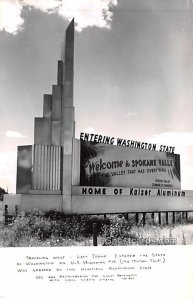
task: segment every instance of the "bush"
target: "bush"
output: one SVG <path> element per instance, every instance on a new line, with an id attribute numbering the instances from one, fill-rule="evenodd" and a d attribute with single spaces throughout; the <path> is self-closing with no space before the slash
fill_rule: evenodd
<path id="1" fill-rule="evenodd" d="M 2 241 L 4 246 L 12 247 L 17 246 L 53 246 L 92 245 L 93 223 L 97 223 L 98 237 L 98 244 L 106 246 L 131 245 L 132 239 L 137 240 L 140 238 L 145 238 L 152 237 L 154 238 L 178 236 L 179 241 L 183 244 L 192 244 L 192 231 L 191 234 L 187 232 L 188 228 L 184 229 L 181 236 L 181 227 L 169 227 L 146 225 L 142 227 L 139 225 L 134 225 L 135 216 L 130 215 L 129 218 L 125 219 L 122 214 L 118 215 L 108 215 L 108 218 L 104 219 L 104 217 L 95 215 L 91 216 L 87 215 L 70 215 L 59 212 L 51 211 L 43 215 L 37 211 L 32 214 L 28 213 L 27 215 L 18 217 L 14 220 L 11 225 L 4 226 L 0 232 L 0 243 Z"/>
<path id="2" fill-rule="evenodd" d="M 123 245 L 127 244 L 129 238 L 130 240 L 131 236 L 131 222 L 121 217 L 116 217 L 114 216 L 109 219 L 110 223 L 111 224 L 107 225 L 106 224 L 102 226 L 102 235 L 107 238 L 105 238 L 104 243 L 105 246 L 109 245 L 113 246 L 114 245 Z"/>
<path id="3" fill-rule="evenodd" d="M 90 216 L 68 215 L 63 213 L 57 212 L 50 212 L 43 215 L 39 214 L 37 211 L 32 214 L 28 214 L 25 216 L 19 217 L 14 220 L 11 226 L 11 230 L 14 236 L 14 240 L 18 242 L 20 240 L 24 239 L 28 242 L 34 238 L 42 241 L 53 237 L 58 238 L 64 238 L 73 239 L 77 241 L 91 236 L 93 232 L 93 222 L 97 223 L 98 233 L 102 232 L 102 226 L 110 224 L 110 221 L 98 216 Z"/>

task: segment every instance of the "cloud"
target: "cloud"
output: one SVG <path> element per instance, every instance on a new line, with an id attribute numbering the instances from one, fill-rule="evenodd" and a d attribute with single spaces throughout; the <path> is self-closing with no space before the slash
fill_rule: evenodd
<path id="1" fill-rule="evenodd" d="M 19 1 L 22 5 L 23 6 L 28 6 L 33 8 L 38 9 L 45 12 L 52 13 L 58 10 L 59 7 L 63 1 L 57 0 L 19 0 Z"/>
<path id="2" fill-rule="evenodd" d="M 113 13 L 112 15 L 111 8 L 112 6 L 116 6 L 118 4 L 117 0 L 82 0 L 63 0 L 61 5 L 59 9 L 59 14 L 60 14 L 64 17 L 70 20 L 74 17 L 75 17 L 75 21 L 77 24 L 76 29 L 79 31 L 89 26 L 96 26 L 102 28 L 110 28 L 110 22 L 111 24 Z"/>
<path id="3" fill-rule="evenodd" d="M 151 142 L 163 144 L 174 146 L 193 146 L 193 132 L 165 132 L 158 135 L 155 135 L 147 140 L 149 141 L 147 142 Z"/>
<path id="4" fill-rule="evenodd" d="M 21 16 L 22 6 L 18 1 L 14 0 L 1 0 L 0 3 L 0 31 L 4 30 L 10 33 L 15 34 L 20 30 L 24 22 L 24 21 Z"/>
<path id="5" fill-rule="evenodd" d="M 102 131 L 103 132 L 98 131 L 100 132 L 96 132 L 96 130 L 92 127 L 88 127 L 86 128 L 81 132 L 85 133 L 96 134 L 104 136 L 106 135 L 106 133 Z"/>
<path id="6" fill-rule="evenodd" d="M 92 127 L 88 127 L 86 128 L 81 132 L 87 133 L 91 133 L 95 134 L 95 129 Z"/>
<path id="7" fill-rule="evenodd" d="M 132 117 L 137 115 L 139 113 L 135 111 L 131 111 L 129 112 L 124 116 L 128 117 Z"/>
<path id="8" fill-rule="evenodd" d="M 56 13 L 60 15 L 69 21 L 74 17 L 76 24 L 76 29 L 79 31 L 89 26 L 96 26 L 101 28 L 105 28 L 109 29 L 113 14 L 111 10 L 112 7 L 118 4 L 117 0 L 0 0 L 0 31 L 4 30 L 8 32 L 13 34 L 17 34 L 22 28 L 24 21 L 21 15 L 22 10 L 25 6 L 40 10 L 47 13 Z"/>
<path id="9" fill-rule="evenodd" d="M 6 135 L 5 133 L 6 137 L 15 138 L 23 138 L 27 137 L 18 132 L 9 130 L 7 132 L 6 130 Z"/>

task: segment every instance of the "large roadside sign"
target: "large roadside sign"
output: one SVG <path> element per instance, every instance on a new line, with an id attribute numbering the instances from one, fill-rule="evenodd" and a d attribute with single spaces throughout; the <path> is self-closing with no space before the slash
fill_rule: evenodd
<path id="1" fill-rule="evenodd" d="M 181 189 L 180 176 L 180 156 L 177 154 L 167 152 L 163 152 L 130 148 L 108 144 L 89 142 L 91 141 L 81 141 L 80 174 L 80 185 L 84 186 L 125 187 L 142 187 L 153 188 L 176 189 Z"/>

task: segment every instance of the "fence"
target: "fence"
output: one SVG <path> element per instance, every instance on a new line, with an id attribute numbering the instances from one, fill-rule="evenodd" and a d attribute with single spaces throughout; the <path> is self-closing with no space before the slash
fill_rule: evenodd
<path id="1" fill-rule="evenodd" d="M 175 223 L 180 221 L 181 222 L 187 223 L 189 220 L 189 213 L 192 213 L 192 211 L 184 211 L 180 212 L 176 211 L 170 211 L 166 212 L 156 212 L 146 213 L 148 212 L 127 213 L 119 214 L 119 216 L 124 216 L 125 220 L 129 220 L 129 215 L 131 214 L 135 214 L 135 219 L 134 217 L 135 223 L 136 225 L 140 224 L 143 226 L 149 222 L 149 220 L 152 225 L 155 225 L 155 219 L 157 219 L 157 223 L 160 225 L 169 225 L 169 223 L 175 224 Z M 9 215 L 8 205 L 4 205 L 4 222 L 5 226 L 8 226 L 11 222 L 12 224 L 13 220 L 17 218 L 19 214 L 19 210 L 18 205 L 15 205 L 15 211 L 14 215 Z M 92 227 L 93 235 L 93 246 L 97 246 L 97 240 L 98 234 L 97 223 L 93 222 L 93 229 Z M 105 214 L 104 213 L 104 217 L 105 221 L 107 219 L 107 215 Z"/>

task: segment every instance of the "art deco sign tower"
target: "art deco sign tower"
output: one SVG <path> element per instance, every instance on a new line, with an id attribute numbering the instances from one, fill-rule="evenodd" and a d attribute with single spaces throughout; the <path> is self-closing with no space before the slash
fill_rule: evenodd
<path id="1" fill-rule="evenodd" d="M 64 206 L 66 210 L 70 209 L 72 180 L 72 160 L 73 150 L 77 147 L 73 147 L 75 127 L 74 117 L 73 94 L 74 59 L 74 18 L 66 30 L 65 46 L 62 52 L 62 60 L 58 61 L 57 85 L 53 85 L 52 90 L 52 94 L 44 94 L 43 114 L 43 118 L 35 118 L 34 142 L 34 146 L 22 146 L 18 147 L 17 185 L 17 194 L 46 195 L 57 195 L 62 194 L 62 207 Z"/>
<path id="2" fill-rule="evenodd" d="M 35 118 L 34 145 L 20 146 L 18 148 L 16 196 L 5 195 L 5 202 L 10 206 L 19 205 L 20 210 L 31 211 L 38 209 L 43 211 L 52 210 L 58 210 L 70 213 L 91 214 L 108 213 L 141 212 L 186 211 L 193 211 L 193 193 L 189 191 L 181 191 L 180 156 L 172 151 L 165 150 L 157 151 L 155 145 L 127 140 L 123 140 L 120 144 L 114 145 L 111 138 L 97 135 L 82 133 L 79 140 L 75 138 L 75 128 L 73 98 L 74 52 L 74 20 L 72 20 L 66 31 L 65 41 L 62 53 L 62 58 L 58 63 L 57 84 L 52 86 L 52 94 L 44 94 L 43 118 Z"/>

